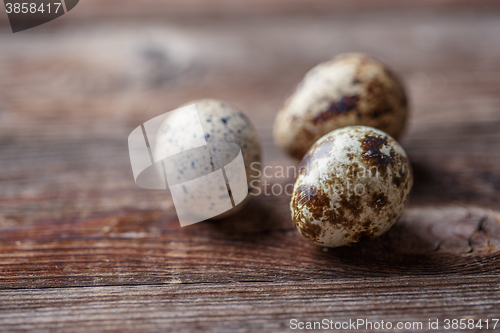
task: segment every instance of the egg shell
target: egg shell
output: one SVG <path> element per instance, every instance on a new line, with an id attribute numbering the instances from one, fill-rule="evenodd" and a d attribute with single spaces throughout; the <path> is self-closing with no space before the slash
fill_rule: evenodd
<path id="1" fill-rule="evenodd" d="M 169 181 L 169 186 L 206 175 L 225 166 L 235 158 L 241 149 L 246 175 L 246 185 L 250 191 L 250 182 L 258 178 L 260 174 L 261 160 L 261 148 L 259 139 L 256 132 L 249 119 L 241 112 L 233 106 L 226 102 L 213 99 L 203 99 L 186 103 L 182 106 L 195 105 L 199 119 L 198 123 L 186 112 L 175 113 L 165 119 L 160 128 L 156 137 L 155 156 L 169 156 L 178 151 L 184 152 L 165 160 L 164 163 Z M 194 149 L 186 149 L 191 143 L 184 138 L 191 138 L 195 141 L 199 140 L 199 122 L 207 145 Z M 207 192 L 206 202 L 211 205 L 217 205 L 213 198 L 213 188 L 200 188 L 199 192 Z M 237 207 L 217 217 L 225 217 L 239 210 L 244 204 L 237 204 Z M 221 193 L 226 192 L 226 189 L 221 189 Z M 229 175 L 227 166 L 225 172 Z M 208 182 L 206 186 L 212 186 Z"/>
<path id="2" fill-rule="evenodd" d="M 309 71 L 296 88 L 276 117 L 274 125 L 274 139 L 276 144 L 292 156 L 299 159 L 303 157 L 306 152 L 314 142 L 327 133 L 338 128 L 355 125 L 362 125 L 378 128 L 396 138 L 400 136 L 405 126 L 408 112 L 408 105 L 405 90 L 400 80 L 387 66 L 365 54 L 359 53 L 348 53 L 339 55 L 330 61 L 318 65 Z"/>
<path id="3" fill-rule="evenodd" d="M 301 234 L 315 243 L 329 247 L 337 247 L 351 244 L 366 238 L 374 238 L 386 232 L 402 215 L 413 181 L 412 169 L 406 154 L 402 147 L 391 136 L 374 128 L 362 126 L 350 126 L 327 133 L 311 147 L 300 163 L 298 175 L 295 181 L 290 205 L 293 221 Z"/>

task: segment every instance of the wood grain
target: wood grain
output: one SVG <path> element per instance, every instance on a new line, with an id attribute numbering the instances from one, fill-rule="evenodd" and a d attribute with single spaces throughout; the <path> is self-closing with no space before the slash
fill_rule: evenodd
<path id="1" fill-rule="evenodd" d="M 500 270 L 500 17 L 499 9 L 474 9 L 465 1 L 454 10 L 429 11 L 439 3 L 416 10 L 378 8 L 335 12 L 279 15 L 261 6 L 268 15 L 163 23 L 149 19 L 105 20 L 84 10 L 78 22 L 55 25 L 43 33 L 34 30 L 19 34 L 0 29 L 0 331 L 227 331 L 288 331 L 290 318 L 311 321 L 327 318 L 339 321 L 361 318 L 398 322 L 449 318 L 498 319 Z M 288 195 L 256 195 L 241 212 L 229 218 L 180 228 L 170 196 L 162 191 L 138 189 L 133 180 L 127 149 L 127 134 L 142 122 L 200 96 L 224 99 L 241 108 L 256 126 L 264 148 L 264 165 L 275 167 L 297 165 L 272 144 L 271 123 L 286 96 L 309 68 L 337 54 L 351 50 L 369 52 L 389 64 L 405 79 L 413 114 L 402 142 L 412 162 L 416 182 L 405 215 L 388 233 L 377 239 L 346 248 L 322 249 L 299 235 L 290 219 Z M 293 175 L 279 176 L 271 171 L 263 190 L 293 182 Z M 268 6 L 283 7 L 279 1 Z"/>
<path id="2" fill-rule="evenodd" d="M 359 319 L 372 321 L 411 322 L 421 322 L 425 330 L 429 318 L 438 318 L 442 324 L 446 318 L 476 319 L 498 316 L 498 301 L 499 293 L 497 276 L 483 276 L 480 282 L 472 276 L 459 277 L 450 282 L 426 277 L 417 279 L 405 276 L 391 279 L 371 278 L 368 287 L 365 279 L 354 278 L 329 281 L 270 282 L 266 283 L 250 282 L 240 282 L 220 284 L 173 284 L 165 285 L 64 288 L 44 290 L 0 291 L 5 301 L 0 305 L 3 328 L 7 330 L 67 331 L 71 332 L 92 331 L 115 331 L 132 328 L 136 330 L 188 332 L 207 329 L 219 332 L 246 332 L 250 330 L 279 331 L 289 331 L 291 318 L 301 321 L 320 321 L 326 319 L 342 322 Z M 472 314 L 464 303 L 480 312 Z"/>

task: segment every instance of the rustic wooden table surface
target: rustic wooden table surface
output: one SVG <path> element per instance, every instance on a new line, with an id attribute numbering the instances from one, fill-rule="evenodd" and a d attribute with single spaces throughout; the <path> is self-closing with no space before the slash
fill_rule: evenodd
<path id="1" fill-rule="evenodd" d="M 429 320 L 440 319 L 440 331 L 445 331 L 444 319 L 499 319 L 500 315 L 500 5 L 494 1 L 384 1 L 376 5 L 369 1 L 275 1 L 237 2 L 219 0 L 182 2 L 151 0 L 143 2 L 83 0 L 71 13 L 36 29 L 14 34 L 8 29 L 5 12 L 0 15 L 0 331 L 81 332 L 104 331 L 215 331 L 220 332 L 289 331 L 291 318 L 301 321 L 365 319 L 373 321 L 422 322 L 424 331 Z M 126 140 L 131 130 L 146 120 L 195 98 L 210 97 L 227 100 L 245 112 L 258 129 L 264 152 L 264 166 L 296 165 L 272 143 L 271 124 L 286 95 L 310 67 L 346 50 L 369 52 L 392 66 L 404 79 L 410 96 L 412 111 L 407 132 L 401 141 L 412 162 L 416 182 L 404 217 L 385 236 L 347 248 L 322 249 L 299 235 L 290 219 L 288 195 L 255 196 L 241 212 L 227 220 L 206 222 L 180 228 L 171 199 L 164 191 L 139 189 L 133 181 Z M 294 176 L 278 177 L 267 178 L 268 185 L 291 183 Z"/>

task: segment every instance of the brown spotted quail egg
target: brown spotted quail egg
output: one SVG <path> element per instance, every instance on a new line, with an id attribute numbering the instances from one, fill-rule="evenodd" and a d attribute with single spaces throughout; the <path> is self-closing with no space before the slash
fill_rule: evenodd
<path id="1" fill-rule="evenodd" d="M 159 128 L 154 151 L 155 159 L 163 161 L 170 190 L 180 219 L 184 218 L 185 222 L 181 221 L 181 225 L 195 222 L 206 216 L 226 217 L 237 211 L 248 198 L 249 183 L 260 176 L 261 147 L 257 133 L 247 117 L 233 106 L 223 101 L 211 99 L 191 101 L 169 114 Z M 189 192 L 188 184 L 193 184 L 193 191 Z M 177 186 L 181 193 L 175 197 Z"/>
<path id="2" fill-rule="evenodd" d="M 289 97 L 275 119 L 274 128 L 274 139 L 277 145 L 293 157 L 300 159 L 317 139 L 335 129 L 347 126 L 358 125 L 371 126 L 382 130 L 397 139 L 403 131 L 408 111 L 407 100 L 404 88 L 397 76 L 383 64 L 367 55 L 359 53 L 340 54 L 330 61 L 318 65 L 308 72 L 293 94 Z"/>
<path id="3" fill-rule="evenodd" d="M 329 247 L 337 247 L 351 244 L 366 238 L 374 238 L 386 232 L 402 215 L 413 181 L 411 166 L 404 150 L 392 137 L 378 129 L 364 126 L 350 126 L 335 130 L 323 136 L 309 149 L 301 162 L 294 186 L 290 205 L 293 221 L 301 234 L 315 243 Z"/>

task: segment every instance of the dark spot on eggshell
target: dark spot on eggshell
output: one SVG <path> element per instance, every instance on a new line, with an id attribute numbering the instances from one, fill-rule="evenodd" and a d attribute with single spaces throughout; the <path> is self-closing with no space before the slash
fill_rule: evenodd
<path id="1" fill-rule="evenodd" d="M 322 190 L 312 186 L 305 185 L 301 185 L 297 190 L 295 197 L 297 199 L 295 203 L 296 207 L 306 206 L 312 215 L 315 220 L 320 219 L 323 215 L 324 210 L 328 208 L 330 204 L 330 200 L 326 194 Z"/>
<path id="2" fill-rule="evenodd" d="M 387 106 L 382 106 L 384 107 L 374 108 L 371 112 L 371 116 L 374 118 L 379 118 L 384 115 L 392 112 L 393 110 L 391 107 Z"/>
<path id="3" fill-rule="evenodd" d="M 382 98 L 384 93 L 385 91 L 385 85 L 378 79 L 374 78 L 367 83 L 366 88 L 369 93 L 373 95 L 381 95 Z"/>
<path id="4" fill-rule="evenodd" d="M 318 115 L 313 119 L 313 123 L 316 124 L 326 121 L 335 117 L 336 116 L 344 114 L 357 108 L 357 104 L 359 101 L 359 96 L 353 95 L 355 96 L 344 96 L 338 101 L 329 103 L 328 108 L 323 112 Z"/>
<path id="5" fill-rule="evenodd" d="M 374 136 L 370 135 L 366 135 L 361 141 L 363 152 L 361 155 L 370 165 L 377 167 L 381 174 L 385 174 L 388 164 L 394 165 L 395 155 L 394 149 L 390 151 L 390 155 L 387 155 L 381 152 L 382 145 L 387 145 L 387 137 Z"/>
<path id="6" fill-rule="evenodd" d="M 370 230 L 363 230 L 355 233 L 351 238 L 352 243 L 362 242 L 363 241 L 368 240 L 374 237 L 374 233 Z"/>
<path id="7" fill-rule="evenodd" d="M 358 173 L 359 171 L 363 171 L 364 170 L 360 168 L 358 164 L 351 164 L 347 166 L 345 166 L 347 172 L 345 176 L 352 179 L 357 179 L 358 177 Z"/>
<path id="8" fill-rule="evenodd" d="M 327 208 L 323 215 L 323 220 L 330 225 L 336 229 L 352 229 L 358 224 L 360 215 L 362 214 L 364 210 L 359 196 L 355 195 L 347 196 L 342 196 L 337 202 L 339 206 L 332 208 Z"/>
<path id="9" fill-rule="evenodd" d="M 388 197 L 382 192 L 378 192 L 372 195 L 372 199 L 370 204 L 372 209 L 376 212 L 380 212 L 389 202 Z"/>
<path id="10" fill-rule="evenodd" d="M 349 212 L 351 216 L 351 220 L 356 221 L 364 209 L 363 208 L 360 196 L 354 194 L 347 197 L 346 196 L 342 196 L 338 202 L 340 206 L 340 210 L 347 212 Z"/>
<path id="11" fill-rule="evenodd" d="M 365 228 L 369 228 L 370 224 L 371 226 L 372 221 L 369 219 L 366 220 L 360 224 Z"/>
<path id="12" fill-rule="evenodd" d="M 323 231 L 321 226 L 317 224 L 308 222 L 310 223 L 303 223 L 297 226 L 301 233 L 303 235 L 307 238 L 313 241 L 318 241 L 318 240 L 321 235 Z"/>
<path id="13" fill-rule="evenodd" d="M 398 175 L 393 176 L 393 183 L 395 186 L 399 188 L 406 178 L 407 175 L 406 174 L 403 170 L 404 169 L 401 169 L 398 171 Z"/>
<path id="14" fill-rule="evenodd" d="M 390 114 L 396 111 L 390 101 L 390 92 L 392 89 L 384 84 L 378 79 L 372 79 L 367 83 L 366 88 L 368 94 L 365 98 L 367 99 L 369 107 L 366 113 L 370 118 L 375 119 L 381 118 L 382 116 Z M 381 123 L 376 127 L 381 128 L 385 127 Z"/>

